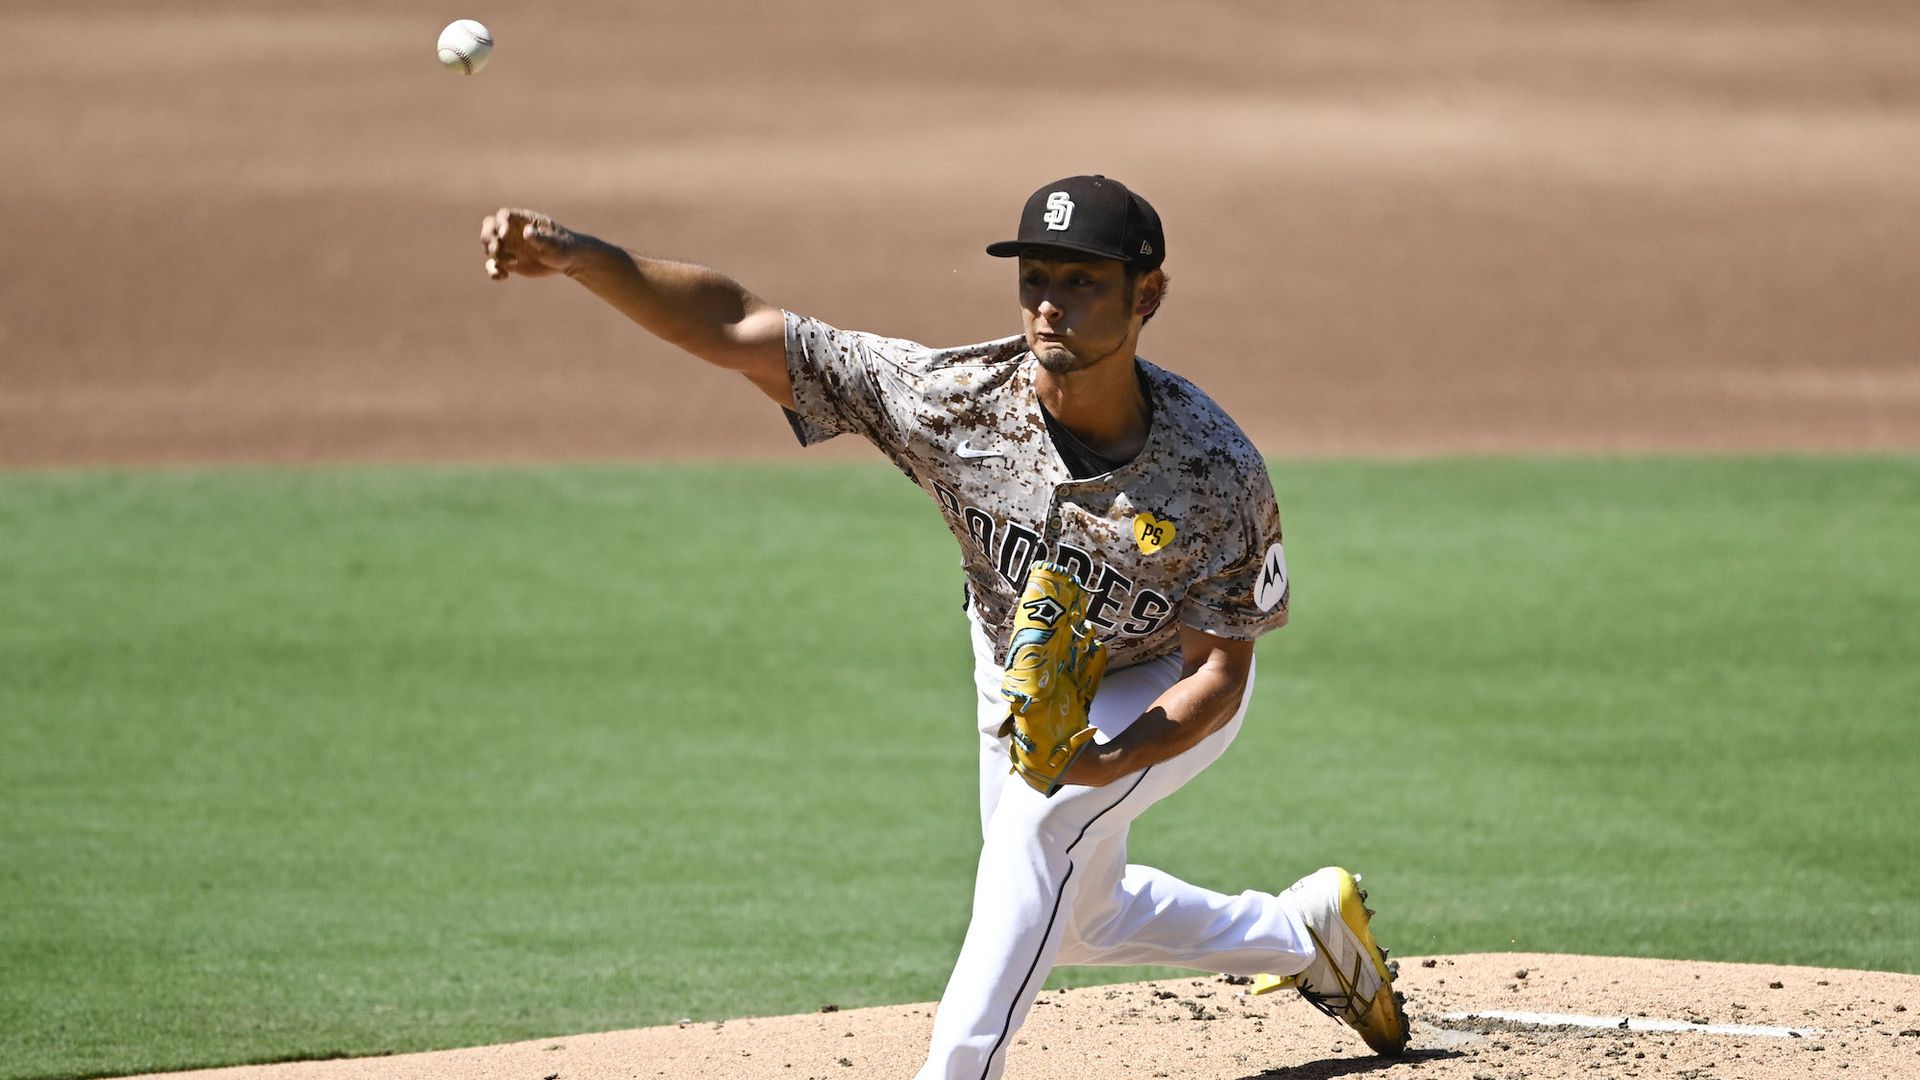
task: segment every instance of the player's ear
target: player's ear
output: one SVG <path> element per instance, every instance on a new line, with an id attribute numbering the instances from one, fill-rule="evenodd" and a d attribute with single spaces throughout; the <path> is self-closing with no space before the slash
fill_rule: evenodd
<path id="1" fill-rule="evenodd" d="M 1166 274 L 1161 269 L 1155 269 L 1140 276 L 1135 285 L 1135 314 L 1145 317 L 1150 317 L 1156 313 L 1165 295 L 1167 280 Z"/>

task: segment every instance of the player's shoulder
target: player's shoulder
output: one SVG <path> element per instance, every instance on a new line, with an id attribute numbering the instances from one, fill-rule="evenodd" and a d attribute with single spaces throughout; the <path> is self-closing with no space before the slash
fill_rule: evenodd
<path id="1" fill-rule="evenodd" d="M 958 346 L 932 346 L 913 340 L 869 331 L 841 329 L 816 318 L 788 311 L 787 315 L 789 339 L 808 343 L 815 342 L 845 350 L 858 348 L 871 360 L 926 374 L 933 374 L 968 368 L 1012 368 L 1027 352 L 1024 338 L 1018 335 Z"/>
<path id="2" fill-rule="evenodd" d="M 934 349 L 929 351 L 927 363 L 929 370 L 942 370 L 966 368 L 987 368 L 1009 370 L 1018 366 L 1028 353 L 1027 342 L 1023 336 L 1015 335 L 972 344 Z"/>
<path id="3" fill-rule="evenodd" d="M 1198 457 L 1214 468 L 1223 466 L 1242 480 L 1266 476 L 1265 458 L 1241 427 L 1216 400 L 1189 379 L 1141 359 L 1140 365 L 1155 392 L 1156 428 L 1163 426 L 1175 455 Z"/>

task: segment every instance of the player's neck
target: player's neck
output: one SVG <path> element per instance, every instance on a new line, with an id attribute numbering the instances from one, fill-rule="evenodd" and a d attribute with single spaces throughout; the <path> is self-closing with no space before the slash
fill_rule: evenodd
<path id="1" fill-rule="evenodd" d="M 1143 393 L 1134 358 L 1137 337 L 1130 335 L 1122 349 L 1085 369 L 1061 374 L 1036 366 L 1035 387 L 1040 402 L 1055 419 L 1087 447 L 1102 456 L 1118 460 L 1129 460 L 1139 452 L 1149 431 L 1151 411 Z"/>

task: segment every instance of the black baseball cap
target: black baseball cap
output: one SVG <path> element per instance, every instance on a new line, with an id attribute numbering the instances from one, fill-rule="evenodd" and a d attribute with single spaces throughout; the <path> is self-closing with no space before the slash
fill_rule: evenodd
<path id="1" fill-rule="evenodd" d="M 1164 238 L 1159 216 L 1148 202 L 1118 181 L 1098 175 L 1069 177 L 1039 188 L 1028 199 L 1022 211 L 1017 239 L 990 244 L 985 251 L 994 257 L 1017 257 L 1032 249 L 1049 249 L 1119 260 L 1135 271 L 1156 269 L 1164 262 Z"/>

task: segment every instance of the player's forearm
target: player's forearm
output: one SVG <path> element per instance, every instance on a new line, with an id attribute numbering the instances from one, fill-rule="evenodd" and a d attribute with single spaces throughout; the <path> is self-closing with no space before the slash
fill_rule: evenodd
<path id="1" fill-rule="evenodd" d="M 751 322 L 768 323 L 781 314 L 723 273 L 699 265 L 643 257 L 596 238 L 581 237 L 589 246 L 589 254 L 567 270 L 569 276 L 656 336 L 718 366 L 741 371 L 771 363 L 771 332 L 764 326 L 750 332 Z M 781 345 L 780 366 L 784 371 L 784 349 Z"/>
<path id="2" fill-rule="evenodd" d="M 1126 730 L 1106 744 L 1089 745 L 1071 771 L 1068 782 L 1101 785 L 1172 758 L 1194 746 L 1227 724 L 1239 709 L 1247 688 L 1246 677 L 1223 665 L 1206 664 L 1174 683 Z"/>

